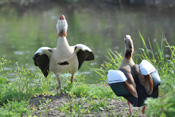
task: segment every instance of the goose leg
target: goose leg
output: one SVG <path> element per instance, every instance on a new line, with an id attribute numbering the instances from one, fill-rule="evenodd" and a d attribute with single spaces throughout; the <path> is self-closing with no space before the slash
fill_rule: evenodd
<path id="1" fill-rule="evenodd" d="M 73 81 L 73 76 L 75 75 L 72 74 L 71 80 L 71 84 Z"/>
<path id="2" fill-rule="evenodd" d="M 142 111 L 142 113 L 143 115 L 146 108 L 146 106 L 143 106 Z"/>
<path id="3" fill-rule="evenodd" d="M 61 82 L 58 74 L 57 76 L 56 74 L 58 82 L 60 90 L 61 96 L 63 96 L 62 90 L 61 87 Z"/>
<path id="4" fill-rule="evenodd" d="M 131 102 L 127 101 L 129 107 L 129 111 L 132 116 L 132 113 L 130 103 Z"/>

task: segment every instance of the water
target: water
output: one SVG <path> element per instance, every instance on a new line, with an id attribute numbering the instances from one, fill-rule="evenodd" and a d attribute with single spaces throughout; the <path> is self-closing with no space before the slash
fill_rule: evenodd
<path id="1" fill-rule="evenodd" d="M 0 46 L 1 48 L 0 53 L 1 57 L 5 58 L 12 61 L 11 63 L 6 66 L 9 69 L 15 69 L 17 61 L 20 67 L 28 63 L 30 70 L 38 70 L 34 65 L 32 59 L 33 55 L 38 48 L 44 46 L 55 48 L 57 41 L 57 34 L 55 25 L 60 14 L 64 14 L 68 22 L 68 40 L 70 45 L 74 45 L 80 43 L 84 44 L 90 47 L 93 51 L 95 55 L 95 60 L 90 62 L 84 63 L 79 71 L 80 72 L 85 75 L 87 83 L 97 83 L 101 77 L 92 71 L 91 68 L 99 68 L 102 63 L 106 60 L 107 50 L 108 49 L 116 50 L 123 55 L 124 51 L 124 45 L 123 38 L 126 34 L 130 34 L 134 42 L 135 48 L 135 53 L 139 53 L 139 48 L 144 47 L 138 33 L 139 30 L 146 41 L 150 40 L 153 45 L 153 50 L 155 42 L 159 44 L 163 36 L 165 36 L 171 46 L 175 44 L 175 25 L 174 21 L 175 17 L 173 9 L 169 10 L 154 8 L 140 8 L 123 6 L 121 7 L 115 5 L 107 4 L 98 5 L 88 4 L 82 4 L 76 3 L 72 4 L 66 3 L 64 4 L 58 4 L 36 7 L 34 7 L 23 9 L 17 7 L 13 7 L 1 6 L 0 11 Z M 14 79 L 16 75 L 8 75 L 9 78 Z M 170 51 L 166 50 L 167 54 L 165 55 L 168 56 Z"/>

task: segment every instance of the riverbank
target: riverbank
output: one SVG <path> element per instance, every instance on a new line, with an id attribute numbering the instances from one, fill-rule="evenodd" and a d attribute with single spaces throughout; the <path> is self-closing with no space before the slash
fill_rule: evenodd
<path id="1" fill-rule="evenodd" d="M 65 96 L 61 97 L 58 88 L 57 79 L 52 74 L 45 78 L 40 71 L 30 71 L 28 67 L 21 67 L 19 65 L 17 69 L 9 73 L 16 73 L 17 80 L 13 82 L 9 82 L 6 78 L 6 74 L 7 74 L 4 70 L 5 65 L 8 61 L 4 59 L 1 59 L 0 82 L 1 83 L 0 88 L 0 116 L 40 116 L 67 116 L 65 115 L 79 116 L 129 116 L 127 102 L 123 97 L 117 97 L 110 88 L 107 83 L 107 71 L 110 69 L 117 69 L 122 57 L 119 53 L 115 52 L 109 51 L 107 57 L 108 55 L 108 61 L 101 65 L 101 68 L 97 68 L 93 70 L 101 77 L 101 82 L 98 84 L 84 84 L 84 76 L 80 74 L 76 75 L 73 83 L 71 83 L 68 76 L 61 76 L 62 88 Z M 157 45 L 158 55 L 156 55 L 152 50 L 147 48 L 153 47 L 151 44 L 147 46 L 141 34 L 140 33 L 144 46 L 141 50 L 140 48 L 141 54 L 136 55 L 142 59 L 146 59 L 152 63 L 158 71 L 161 78 L 161 82 L 158 99 L 148 99 L 145 103 L 147 106 L 145 116 L 173 116 L 175 113 L 174 107 L 175 103 L 174 99 L 175 89 L 175 81 L 174 77 L 175 65 L 174 67 L 175 62 L 174 58 L 175 54 L 175 46 L 172 46 L 167 42 L 162 41 L 160 45 Z M 132 107 L 132 109 L 134 116 L 141 116 L 140 108 Z M 164 48 L 166 47 L 170 48 L 171 55 L 169 58 L 165 58 Z"/>

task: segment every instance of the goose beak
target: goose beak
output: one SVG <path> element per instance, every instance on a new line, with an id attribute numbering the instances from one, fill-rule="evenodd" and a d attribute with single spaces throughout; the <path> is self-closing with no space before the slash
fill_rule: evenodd
<path id="1" fill-rule="evenodd" d="M 64 14 L 63 16 L 62 14 L 60 17 L 60 20 L 64 20 L 65 18 Z"/>

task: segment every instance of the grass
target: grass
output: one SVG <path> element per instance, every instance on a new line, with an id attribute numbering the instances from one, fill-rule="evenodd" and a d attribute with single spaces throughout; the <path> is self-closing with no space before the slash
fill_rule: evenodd
<path id="1" fill-rule="evenodd" d="M 17 79 L 15 82 L 11 82 L 6 79 L 6 75 L 9 74 L 4 70 L 5 64 L 9 62 L 8 61 L 2 58 L 1 61 L 1 74 L 3 74 L 0 78 L 0 109 L 1 111 L 0 116 L 12 116 L 10 115 L 16 116 L 31 115 L 34 110 L 29 106 L 29 102 L 32 97 L 35 97 L 39 95 L 61 95 L 59 94 L 61 93 L 57 92 L 58 87 L 59 89 L 56 78 L 52 73 L 48 78 L 44 78 L 44 76 L 39 72 L 34 71 L 30 71 L 27 65 L 23 67 L 19 67 L 18 63 L 17 65 L 17 69 L 10 71 L 16 74 Z M 102 84 L 98 86 L 97 84 L 93 85 L 83 84 L 84 78 L 85 77 L 80 74 L 75 77 L 74 82 L 72 85 L 70 82 L 70 78 L 65 78 L 65 76 L 61 77 L 62 84 L 62 88 L 64 93 L 68 92 L 71 96 L 72 97 L 71 101 L 73 104 L 73 109 L 74 107 L 73 113 L 78 114 L 76 113 L 80 113 L 81 116 L 84 113 L 86 113 L 100 109 L 105 108 L 105 102 L 101 101 L 100 103 L 95 103 L 94 104 L 93 99 L 100 100 L 103 98 L 102 97 L 114 98 L 115 96 L 112 91 L 109 87 L 104 90 L 105 85 Z M 70 108 L 68 107 L 69 103 L 65 103 L 61 109 L 57 109 L 66 113 L 70 112 Z M 87 103 L 91 103 L 91 107 L 88 108 L 88 111 L 84 110 L 83 103 Z M 78 104 L 74 102 L 76 97 L 82 98 L 80 100 L 81 103 Z M 88 98 L 89 100 L 86 99 Z"/>
<path id="2" fill-rule="evenodd" d="M 0 75 L 1 73 L 0 80 L 0 116 L 11 116 L 15 117 L 22 116 L 32 116 L 32 114 L 37 108 L 32 108 L 29 104 L 30 99 L 39 95 L 60 95 L 57 89 L 59 88 L 57 82 L 56 78 L 52 73 L 48 78 L 44 78 L 41 72 L 35 71 L 31 71 L 27 65 L 22 67 L 16 64 L 16 69 L 8 72 L 4 70 L 5 66 L 9 61 L 2 58 L 0 62 Z M 116 96 L 107 84 L 107 73 L 109 69 L 118 69 L 119 66 L 122 59 L 122 57 L 117 51 L 113 52 L 110 50 L 108 50 L 107 61 L 102 64 L 100 68 L 93 69 L 101 78 L 101 82 L 98 84 L 83 84 L 84 76 L 80 74 L 75 77 L 73 84 L 70 83 L 70 78 L 67 78 L 65 75 L 61 76 L 62 86 L 63 92 L 70 94 L 68 102 L 63 102 L 60 107 L 55 109 L 58 110 L 68 115 L 77 116 L 83 116 L 84 114 L 95 113 L 100 113 L 104 110 L 107 110 L 116 116 L 120 116 L 124 115 L 124 111 L 118 115 L 115 114 L 114 111 L 109 109 L 108 104 L 109 106 L 108 100 L 114 99 L 121 100 L 125 99 Z M 161 77 L 160 94 L 159 99 L 148 99 L 146 102 L 147 106 L 146 113 L 147 116 L 171 116 L 175 115 L 175 103 L 174 99 L 175 89 L 174 90 L 175 84 L 174 76 L 175 68 L 174 66 L 175 62 L 174 55 L 175 57 L 175 46 L 171 46 L 166 40 L 162 40 L 160 45 L 156 44 L 156 48 L 157 52 L 153 51 L 153 45 L 148 40 L 148 47 L 145 40 L 139 32 L 144 48 L 140 48 L 140 53 L 134 55 L 134 62 L 139 63 L 141 59 L 146 59 L 152 63 L 157 69 Z M 14 82 L 9 82 L 6 78 L 7 73 L 15 73 L 16 79 L 18 79 Z M 169 49 L 171 53 L 168 59 L 165 56 L 165 49 Z M 51 100 L 45 99 L 45 104 L 49 104 Z M 44 107 L 44 103 L 41 103 L 40 108 Z M 50 111 L 45 107 L 46 112 Z"/>

